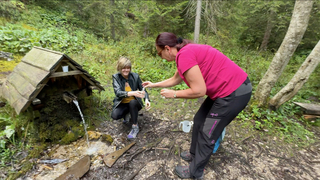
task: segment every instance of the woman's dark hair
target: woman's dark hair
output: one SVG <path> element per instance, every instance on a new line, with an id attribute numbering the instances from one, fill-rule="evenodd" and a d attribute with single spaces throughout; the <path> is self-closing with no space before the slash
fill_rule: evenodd
<path id="1" fill-rule="evenodd" d="M 194 43 L 190 40 L 186 39 L 182 39 L 181 37 L 177 38 L 178 37 L 174 34 L 169 32 L 164 32 L 160 34 L 159 34 L 156 39 L 156 43 L 155 44 L 162 49 L 167 45 L 170 47 L 176 47 L 178 51 L 187 44 L 192 43 Z"/>

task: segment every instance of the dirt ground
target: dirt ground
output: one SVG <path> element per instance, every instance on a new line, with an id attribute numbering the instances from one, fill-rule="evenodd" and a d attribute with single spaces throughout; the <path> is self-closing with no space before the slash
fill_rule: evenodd
<path id="1" fill-rule="evenodd" d="M 227 128 L 226 136 L 217 152 L 211 156 L 209 164 L 206 166 L 204 179 L 263 179 L 272 179 L 276 180 L 283 179 L 293 180 L 297 179 L 320 179 L 320 143 L 318 141 L 307 149 L 299 149 L 295 147 L 289 147 L 284 144 L 278 143 L 279 140 L 275 137 L 262 137 L 257 133 L 252 133 L 245 129 L 241 129 L 241 122 L 234 120 Z M 138 180 L 142 179 L 155 180 L 180 179 L 174 173 L 174 167 L 179 164 L 187 165 L 188 163 L 183 160 L 179 157 L 180 152 L 189 149 L 191 137 L 191 133 L 185 133 L 177 130 L 179 122 L 169 121 L 170 117 L 159 119 L 155 118 L 154 114 L 144 112 L 142 116 L 139 116 L 140 127 L 140 131 L 134 145 L 110 168 L 106 166 L 101 166 L 97 168 L 91 168 L 81 179 L 85 180 L 94 179 L 103 179 L 114 180 L 131 179 Z M 130 125 L 125 125 L 117 121 L 105 121 L 97 131 L 111 135 L 116 138 L 114 143 L 120 147 L 131 143 L 125 138 L 130 129 Z M 319 138 L 319 132 L 315 135 Z"/>
<path id="2" fill-rule="evenodd" d="M 262 135 L 258 132 L 244 127 L 240 121 L 234 120 L 227 128 L 225 137 L 217 152 L 211 156 L 210 160 L 205 169 L 204 179 L 211 180 L 215 179 L 220 180 L 238 179 L 240 180 L 259 179 L 278 180 L 282 179 L 287 180 L 313 180 L 320 179 L 320 144 L 319 137 L 316 142 L 307 148 L 301 149 L 295 146 L 289 146 L 277 137 Z M 179 128 L 179 124 L 181 120 L 187 119 L 191 120 L 193 115 L 197 109 L 188 108 L 180 106 L 188 111 L 182 113 L 177 104 L 177 110 L 174 114 L 183 114 L 182 118 L 173 117 L 172 113 L 152 111 L 142 111 L 138 119 L 140 130 L 134 145 L 119 158 L 111 168 L 105 166 L 102 158 L 108 154 L 108 152 L 101 153 L 96 157 L 90 157 L 98 162 L 98 166 L 91 161 L 90 170 L 79 179 L 83 180 L 163 180 L 180 179 L 174 173 L 174 169 L 177 164 L 185 165 L 189 164 L 179 157 L 180 152 L 188 150 L 190 146 L 191 137 L 191 133 L 184 133 Z M 111 135 L 114 140 L 113 145 L 116 149 L 120 149 L 131 143 L 126 137 L 129 132 L 131 127 L 122 123 L 122 121 L 112 121 L 105 119 L 96 130 L 98 133 Z M 18 179 L 20 180 L 33 179 L 40 170 L 37 164 L 27 173 Z M 320 136 L 320 131 L 318 127 L 314 127 L 315 138 Z M 55 169 L 53 165 L 50 169 Z M 168 105 L 170 109 L 170 103 Z"/>
<path id="3" fill-rule="evenodd" d="M 112 144 L 108 146 L 98 140 L 91 140 L 92 142 L 97 141 L 97 146 L 106 146 L 106 150 L 99 152 L 95 155 L 91 155 L 91 163 L 89 171 L 80 178 L 82 180 L 163 180 L 180 179 L 174 172 L 175 165 L 189 165 L 179 157 L 180 152 L 188 150 L 190 146 L 191 132 L 185 133 L 179 129 L 179 124 L 181 120 L 188 119 L 190 120 L 197 109 L 189 108 L 182 108 L 189 106 L 183 103 L 180 107 L 177 105 L 175 114 L 158 111 L 148 111 L 142 110 L 138 118 L 140 130 L 134 145 L 127 151 L 109 168 L 104 164 L 103 157 L 116 150 L 121 149 L 132 142 L 127 140 L 127 135 L 132 127 L 121 122 L 108 119 L 104 119 L 96 130 L 97 133 L 110 135 L 114 140 Z M 278 180 L 282 179 L 287 180 L 313 180 L 320 179 L 320 142 L 318 138 L 314 144 L 304 149 L 300 149 L 296 146 L 290 146 L 277 137 L 253 130 L 244 126 L 243 122 L 234 119 L 231 124 L 227 126 L 225 137 L 217 152 L 211 156 L 210 160 L 205 169 L 204 179 L 209 180 L 215 179 L 219 180 L 240 179 L 238 180 L 259 179 Z M 64 163 L 53 165 L 36 163 L 31 170 L 18 179 L 20 180 L 40 180 L 55 179 L 60 176 L 52 173 L 62 173 L 68 169 L 74 161 L 69 160 L 69 165 L 58 167 Z M 62 159 L 69 157 L 75 158 L 79 160 L 85 150 L 83 149 L 86 145 L 85 136 L 76 141 L 62 148 L 62 152 L 55 152 L 60 155 L 54 157 Z M 319 127 L 314 128 L 315 137 L 319 137 L 320 134 Z M 55 151 L 59 145 L 52 147 L 46 151 Z M 36 162 L 49 157 L 40 157 Z M 173 103 L 167 107 L 172 109 Z"/>
<path id="4" fill-rule="evenodd" d="M 278 145 L 276 137 L 266 137 L 262 138 L 254 134 L 248 135 L 245 129 L 241 129 L 238 121 L 234 121 L 228 126 L 226 136 L 217 152 L 211 156 L 209 164 L 206 166 L 204 179 L 272 179 L 276 180 L 283 179 L 320 179 L 320 143 L 318 142 L 306 149 L 299 150 L 283 145 Z M 91 170 L 80 179 L 108 179 L 112 180 L 129 179 L 146 179 L 150 180 L 167 179 L 180 179 L 173 172 L 175 166 L 179 164 L 187 165 L 187 163 L 179 157 L 181 151 L 188 150 L 190 145 L 191 133 L 185 133 L 181 131 L 172 131 L 178 127 L 178 122 L 168 121 L 154 118 L 151 114 L 145 113 L 139 118 L 141 130 L 134 146 L 130 149 L 110 168 L 104 166 Z M 126 144 L 130 143 L 126 139 L 127 132 L 130 132 L 130 127 L 119 122 L 113 122 L 107 121 L 102 124 L 98 131 L 110 134 L 117 138 L 119 144 Z M 139 151 L 144 147 L 143 151 Z"/>

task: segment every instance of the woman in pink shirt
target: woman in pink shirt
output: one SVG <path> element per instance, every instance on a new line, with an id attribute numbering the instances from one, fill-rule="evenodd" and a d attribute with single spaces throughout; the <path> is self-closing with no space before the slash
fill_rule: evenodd
<path id="1" fill-rule="evenodd" d="M 145 87 L 171 87 L 177 85 L 183 81 L 188 85 L 189 89 L 175 91 L 170 89 L 162 89 L 160 94 L 166 98 L 185 98 L 190 99 L 202 97 L 207 95 L 207 97 L 194 117 L 194 121 L 190 151 L 183 152 L 179 155 L 185 160 L 191 162 L 189 166 L 177 166 L 175 169 L 176 174 L 181 178 L 185 179 L 190 178 L 202 178 L 205 166 L 208 162 L 213 151 L 215 142 L 217 141 L 223 130 L 246 106 L 250 99 L 252 90 L 251 84 L 247 74 L 237 65 L 226 56 L 214 48 L 208 45 L 197 44 L 193 44 L 190 40 L 178 38 L 174 33 L 165 32 L 158 35 L 156 39 L 156 48 L 160 57 L 169 61 L 176 61 L 177 69 L 173 77 L 163 81 L 155 83 L 148 81 L 141 84 Z"/>

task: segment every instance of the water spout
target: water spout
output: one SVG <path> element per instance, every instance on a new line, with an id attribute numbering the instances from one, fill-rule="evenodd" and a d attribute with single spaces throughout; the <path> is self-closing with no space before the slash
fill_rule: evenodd
<path id="1" fill-rule="evenodd" d="M 65 91 L 62 96 L 63 96 L 63 98 L 68 104 L 72 102 L 74 101 L 72 100 L 77 100 L 77 96 L 76 96 L 72 93 L 68 91 Z"/>
<path id="2" fill-rule="evenodd" d="M 84 126 L 84 128 L 86 136 L 87 144 L 89 148 L 89 142 L 87 130 L 87 126 L 84 119 L 83 115 L 80 108 L 79 104 L 77 100 L 73 100 L 73 102 L 77 107 L 81 116 Z"/>

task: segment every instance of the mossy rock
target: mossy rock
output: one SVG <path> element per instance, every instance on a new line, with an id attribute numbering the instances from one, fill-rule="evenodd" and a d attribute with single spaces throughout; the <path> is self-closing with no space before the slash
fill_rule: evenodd
<path id="1" fill-rule="evenodd" d="M 112 139 L 111 135 L 107 134 L 103 134 L 102 136 L 102 140 L 101 138 L 102 142 L 105 142 L 109 145 L 111 145 L 113 141 L 113 137 Z"/>
<path id="2" fill-rule="evenodd" d="M 16 172 L 14 172 L 8 176 L 7 180 L 15 180 L 20 177 L 20 176 L 25 174 L 32 168 L 34 164 L 32 162 L 26 161 L 26 162 L 22 164 L 22 167 L 20 171 Z"/>
<path id="3" fill-rule="evenodd" d="M 78 139 L 78 137 L 74 134 L 76 133 L 70 132 L 67 134 L 61 139 L 60 144 L 69 144 L 69 143 L 74 141 Z"/>

